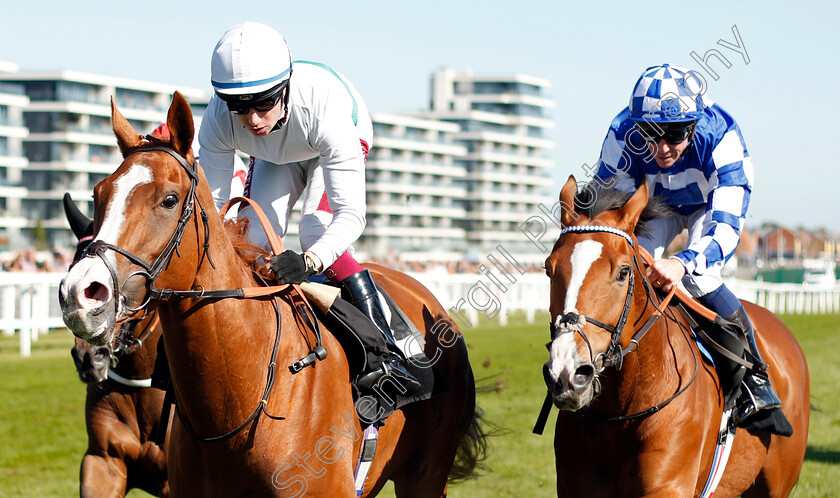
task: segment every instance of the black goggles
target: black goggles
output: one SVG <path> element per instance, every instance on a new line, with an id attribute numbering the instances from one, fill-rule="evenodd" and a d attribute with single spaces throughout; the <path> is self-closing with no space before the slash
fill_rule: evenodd
<path id="1" fill-rule="evenodd" d="M 670 145 L 676 145 L 681 143 L 689 138 L 694 130 L 696 122 L 680 123 L 655 123 L 637 122 L 636 125 L 644 141 L 655 144 L 664 139 L 666 143 Z"/>
<path id="2" fill-rule="evenodd" d="M 260 94 L 228 95 L 217 93 L 222 100 L 226 102 L 229 111 L 242 115 L 247 114 L 253 109 L 259 112 L 267 112 L 274 108 L 281 100 L 289 80 L 267 91 Z"/>

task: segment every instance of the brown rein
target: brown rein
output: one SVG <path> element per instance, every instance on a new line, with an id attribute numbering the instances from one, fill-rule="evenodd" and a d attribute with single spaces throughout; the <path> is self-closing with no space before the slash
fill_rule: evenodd
<path id="1" fill-rule="evenodd" d="M 195 212 L 193 202 L 199 203 L 204 229 L 205 240 L 203 245 L 202 262 L 205 256 L 216 269 L 209 257 L 209 228 L 206 214 L 195 193 L 198 181 L 197 163 L 190 165 L 182 155 L 168 147 L 151 147 L 137 150 L 131 153 L 157 151 L 164 152 L 175 159 L 190 177 L 191 184 L 178 225 L 163 253 L 150 265 L 138 257 L 117 246 L 96 240 L 85 253 L 100 257 L 111 273 L 115 291 L 119 290 L 115 269 L 110 266 L 102 255 L 109 249 L 119 253 L 143 268 L 146 275 L 148 296 L 144 303 L 132 311 L 138 311 L 146 306 L 151 299 L 166 300 L 174 297 L 200 299 L 251 298 L 272 296 L 277 320 L 275 340 L 268 370 L 265 389 L 258 406 L 248 418 L 236 428 L 218 436 L 206 437 L 199 436 L 182 417 L 176 403 L 176 413 L 183 427 L 190 436 L 199 442 L 214 442 L 228 439 L 244 429 L 264 411 L 269 418 L 281 421 L 284 417 L 269 414 L 266 409 L 276 378 L 276 358 L 278 353 L 281 334 L 281 314 L 277 294 L 291 287 L 292 291 L 289 295 L 293 310 L 303 315 L 304 320 L 313 330 L 316 340 L 316 347 L 306 356 L 295 362 L 289 367 L 292 373 L 296 373 L 317 360 L 326 358 L 326 351 L 323 347 L 320 329 L 312 307 L 297 283 L 258 287 L 249 287 L 225 290 L 194 290 L 154 289 L 154 279 L 167 266 L 172 254 L 176 252 L 188 220 Z M 284 251 L 282 242 L 273 231 L 263 211 L 255 202 L 243 197 L 238 197 L 227 202 L 220 213 L 221 220 L 234 203 L 248 203 L 257 215 L 265 231 L 274 254 Z"/>
<path id="2" fill-rule="evenodd" d="M 569 232 L 600 232 L 611 233 L 625 238 L 634 250 L 633 264 L 639 271 L 646 294 L 656 310 L 648 317 L 644 325 L 634 333 L 629 345 L 622 349 L 617 343 L 622 331 L 626 314 L 629 312 L 629 304 L 633 291 L 631 266 L 631 282 L 628 288 L 628 296 L 624 310 L 617 326 L 612 327 L 590 317 L 572 313 L 567 317 L 567 313 L 557 318 L 561 321 L 576 321 L 581 318 L 612 333 L 613 338 L 607 351 L 598 355 L 603 357 L 601 370 L 610 366 L 621 369 L 624 356 L 635 351 L 638 347 L 641 340 L 664 313 L 675 294 L 681 302 L 702 316 L 714 321 L 716 314 L 692 298 L 674 284 L 664 299 L 657 303 L 648 280 L 644 274 L 636 256 L 640 257 L 646 265 L 650 266 L 654 260 L 646 249 L 634 243 L 630 236 L 621 231 L 610 227 L 588 226 L 574 226 L 563 230 L 560 235 Z M 693 351 L 695 367 L 691 379 L 675 393 L 663 401 L 645 410 L 633 414 L 610 417 L 603 417 L 603 421 L 626 421 L 646 417 L 659 411 L 687 390 L 696 377 L 699 367 L 697 353 Z M 532 433 L 542 435 L 552 404 L 552 392 L 548 391 Z M 550 322 L 552 341 L 554 338 L 555 324 Z M 579 329 L 580 334 L 589 346 L 589 341 L 585 334 Z M 677 323 L 684 336 L 688 339 L 682 324 Z M 668 317 L 675 321 L 675 317 Z M 612 350 L 617 347 L 617 351 Z"/>

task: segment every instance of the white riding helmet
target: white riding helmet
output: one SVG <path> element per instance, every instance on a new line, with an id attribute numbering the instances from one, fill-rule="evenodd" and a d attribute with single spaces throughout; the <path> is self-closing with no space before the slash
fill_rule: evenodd
<path id="1" fill-rule="evenodd" d="M 229 29 L 217 43 L 211 58 L 211 83 L 219 97 L 226 101 L 247 102 L 255 102 L 282 89 L 289 81 L 292 71 L 292 62 L 289 48 L 283 37 L 271 27 L 256 22 L 246 22 Z"/>

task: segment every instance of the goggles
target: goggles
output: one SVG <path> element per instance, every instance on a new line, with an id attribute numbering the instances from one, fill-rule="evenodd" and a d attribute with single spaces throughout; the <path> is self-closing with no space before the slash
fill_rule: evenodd
<path id="1" fill-rule="evenodd" d="M 252 108 L 258 112 L 265 112 L 269 111 L 275 107 L 283 97 L 284 93 L 283 91 L 288 84 L 288 79 L 286 81 L 264 92 L 257 94 L 229 95 L 216 92 L 219 97 L 226 102 L 229 111 L 242 115 L 248 114 Z"/>
<path id="2" fill-rule="evenodd" d="M 636 125 L 644 141 L 655 144 L 664 139 L 666 143 L 670 145 L 677 145 L 688 139 L 692 134 L 695 128 L 696 122 L 679 123 L 664 124 L 666 123 L 657 123 L 637 122 Z"/>

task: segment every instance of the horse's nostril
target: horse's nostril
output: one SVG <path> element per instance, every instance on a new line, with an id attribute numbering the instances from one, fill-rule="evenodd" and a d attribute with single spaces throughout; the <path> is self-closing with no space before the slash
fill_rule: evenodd
<path id="1" fill-rule="evenodd" d="M 104 285 L 98 282 L 92 282 L 84 291 L 84 297 L 90 300 L 95 300 L 101 302 L 108 302 L 108 288 Z"/>
<path id="2" fill-rule="evenodd" d="M 572 380 L 572 385 L 574 389 L 581 389 L 589 386 L 595 375 L 595 370 L 593 365 L 589 364 L 585 364 L 577 368 Z"/>
<path id="3" fill-rule="evenodd" d="M 543 365 L 543 374 L 546 385 L 550 390 L 557 382 L 552 376 L 550 371 L 549 364 L 547 363 Z"/>

